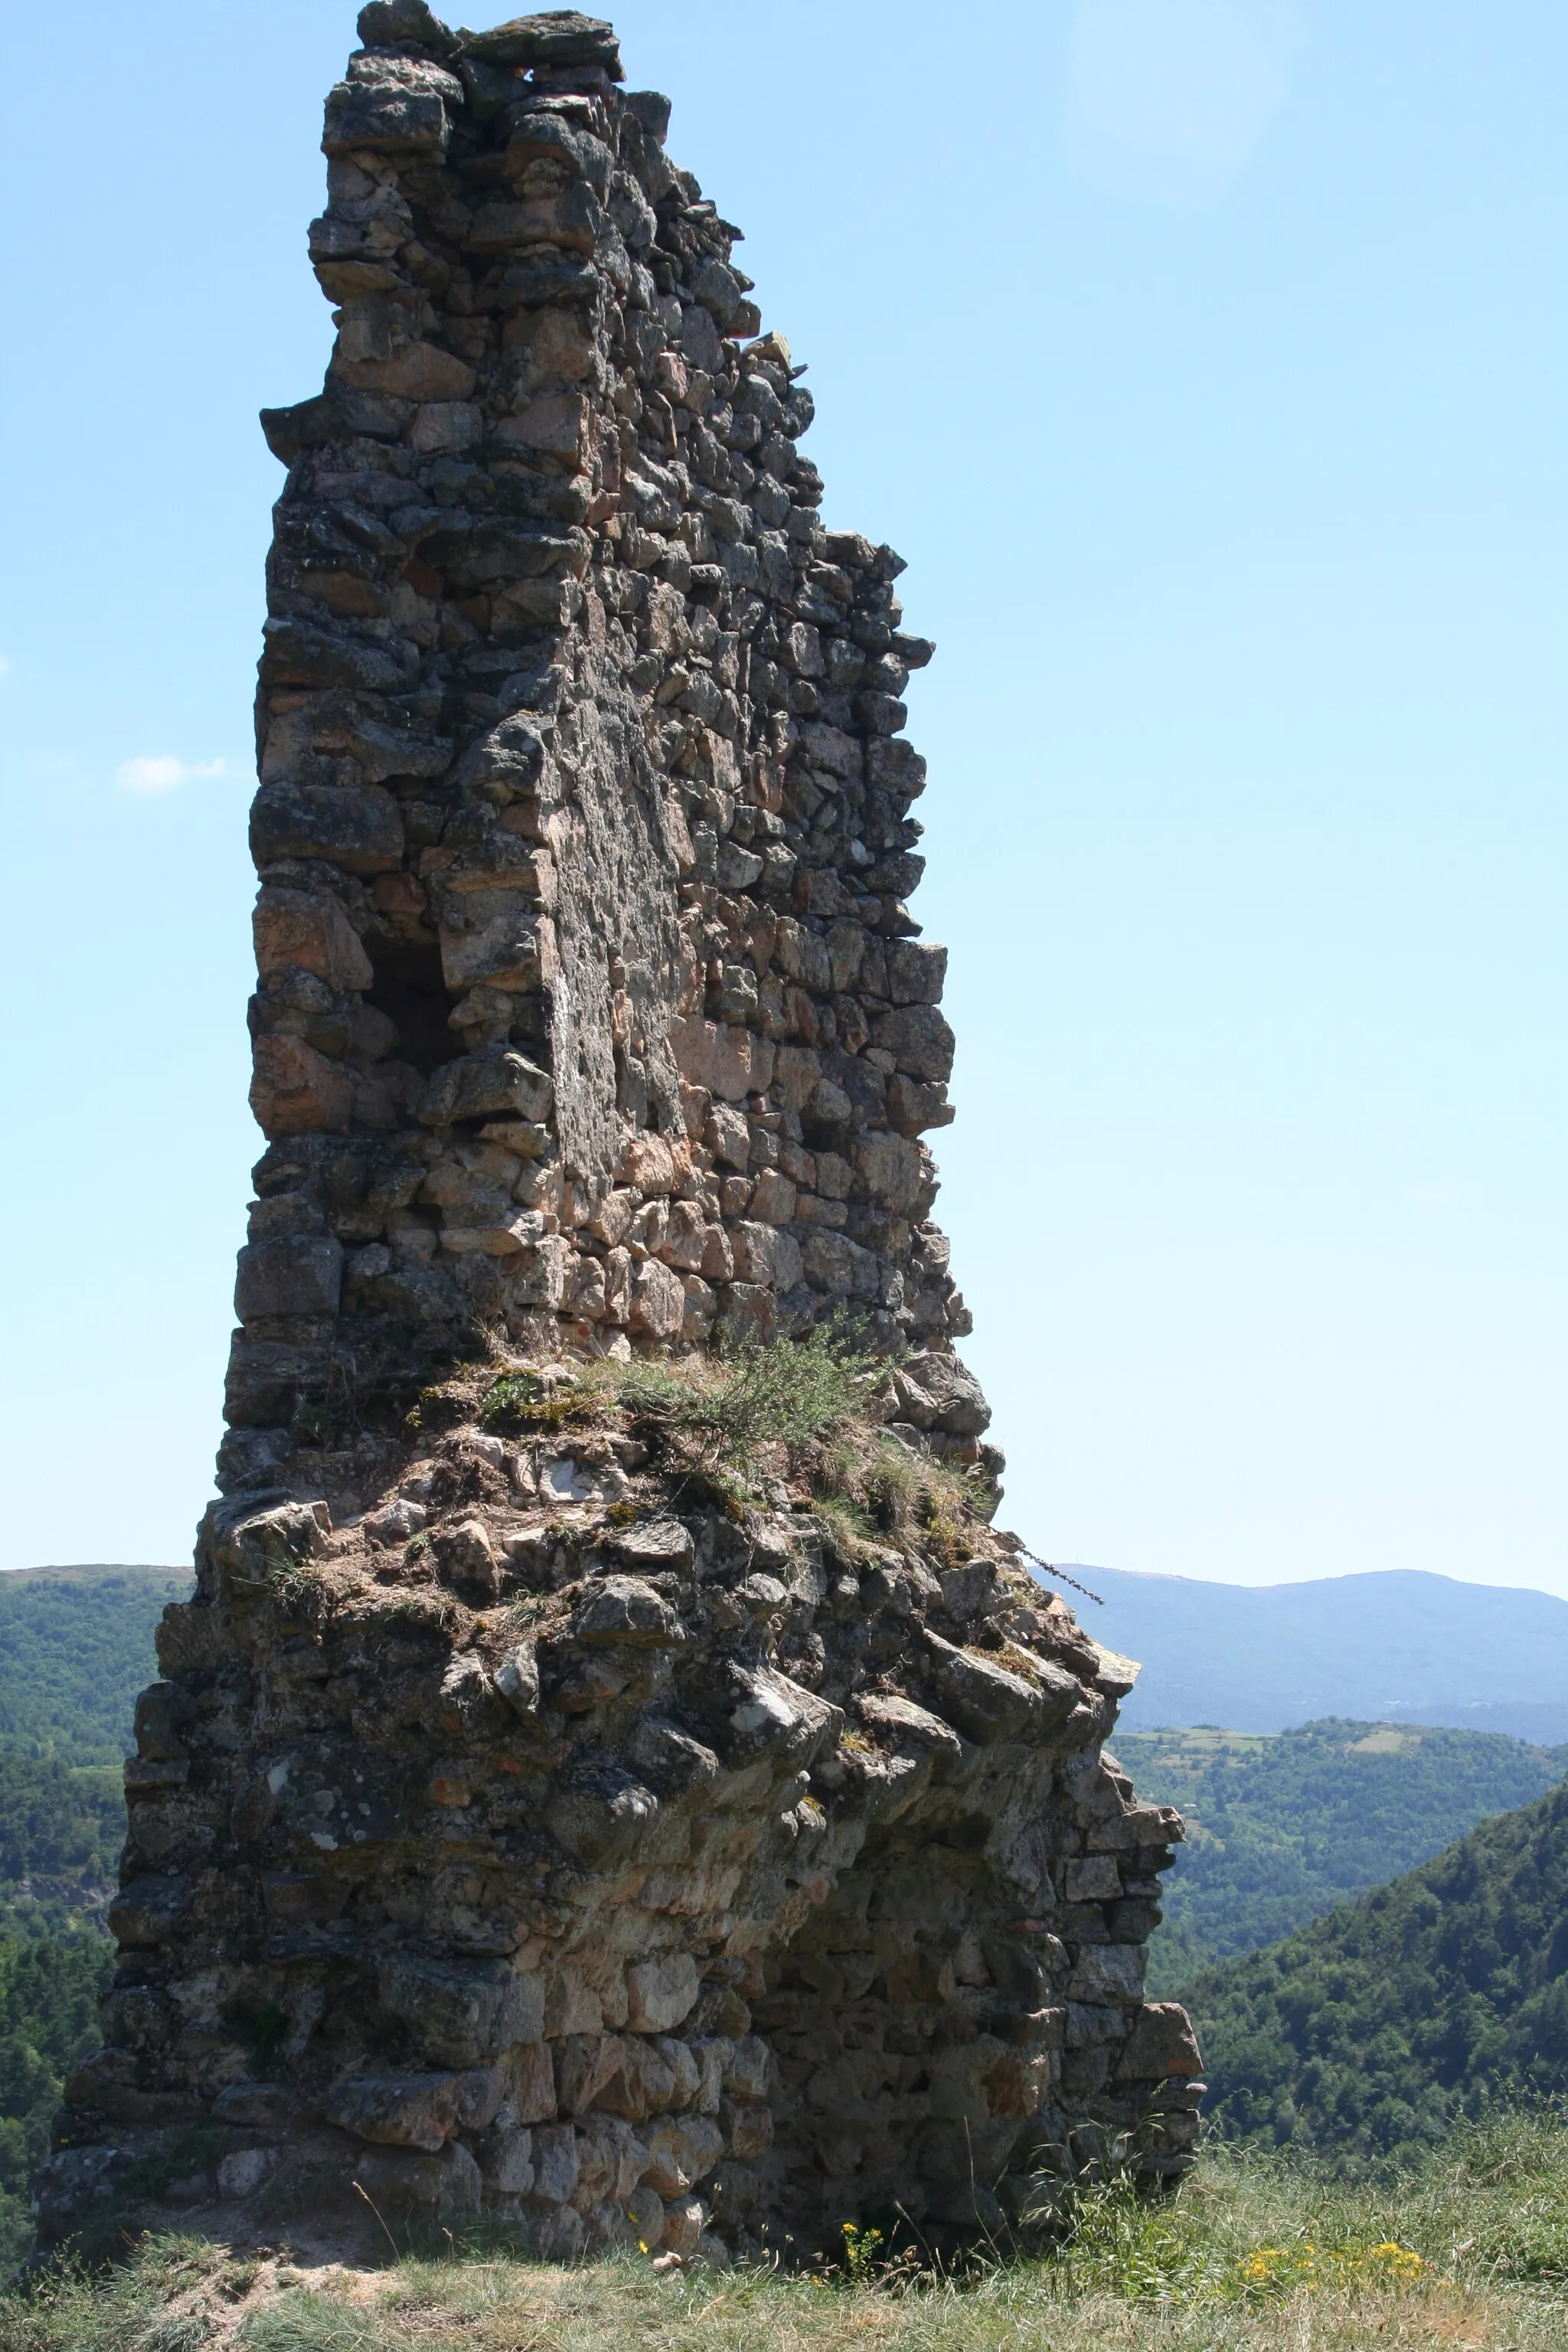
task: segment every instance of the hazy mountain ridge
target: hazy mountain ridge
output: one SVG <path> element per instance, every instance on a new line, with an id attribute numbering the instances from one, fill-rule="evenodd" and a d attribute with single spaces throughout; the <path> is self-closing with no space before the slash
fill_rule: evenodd
<path id="1" fill-rule="evenodd" d="M 1068 1588 L 1067 1596 L 1096 1639 L 1144 1663 L 1139 1684 L 1121 1709 L 1122 1730 L 1207 1725 L 1268 1733 L 1331 1716 L 1371 1722 L 1405 1722 L 1500 1733 L 1547 1746 L 1568 1742 L 1568 1601 L 1535 1591 L 1466 1584 L 1422 1571 L 1393 1570 L 1272 1587 L 1244 1587 L 1070 1565 L 1070 1572 L 1105 1600 L 1101 1608 Z"/>

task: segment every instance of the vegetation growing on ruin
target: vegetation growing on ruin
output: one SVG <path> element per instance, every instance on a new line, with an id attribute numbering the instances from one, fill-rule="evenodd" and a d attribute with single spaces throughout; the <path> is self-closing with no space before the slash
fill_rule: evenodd
<path id="1" fill-rule="evenodd" d="M 711 1468 L 753 1469 L 768 1448 L 801 1446 L 842 1428 L 862 1410 L 879 1366 L 820 1326 L 805 1338 L 742 1347 L 733 1352 L 659 1362 L 635 1360 L 619 1370 L 618 1398 L 634 1418 L 689 1446 L 694 1459 Z"/>
<path id="2" fill-rule="evenodd" d="M 993 2245 L 961 2274 L 932 2268 L 917 2243 L 892 2245 L 873 2224 L 847 2214 L 836 2245 L 807 2269 L 658 2270 L 636 2256 L 553 2270 L 518 2259 L 491 2240 L 402 2257 L 371 2272 L 314 2266 L 283 2248 L 236 2254 L 199 2240 L 148 2241 L 123 2267 L 94 2276 L 69 2268 L 0 2300 L 0 2336 L 16 2352 L 177 2352 L 218 2339 L 261 2352 L 497 2352 L 533 2344 L 558 2352 L 602 2352 L 630 2341 L 648 2352 L 729 2352 L 741 2342 L 773 2352 L 837 2352 L 848 2343 L 894 2352 L 1274 2352 L 1279 2345 L 1346 2352 L 1389 2345 L 1469 2352 L 1552 2352 L 1561 2344 L 1568 2264 L 1568 2122 L 1559 2111 L 1500 2113 L 1462 2128 L 1411 2170 L 1358 2189 L 1311 2167 L 1211 2149 L 1175 2199 L 1150 2200 L 1120 2178 L 1080 2190 L 1064 2241 L 1046 2256 Z"/>
<path id="3" fill-rule="evenodd" d="M 915 1453 L 899 1438 L 871 1423 L 848 1428 L 820 1453 L 815 1466 L 814 1488 L 818 1510 L 839 1514 L 874 1540 L 916 1544 L 938 1565 L 957 1565 L 973 1556 L 975 1523 L 991 1517 L 997 1501 L 994 1486 L 980 1472 L 967 1472 Z"/>
<path id="4" fill-rule="evenodd" d="M 809 1501 L 837 1555 L 851 1564 L 878 1543 L 917 1544 L 937 1565 L 956 1565 L 973 1556 L 975 1523 L 991 1518 L 999 1496 L 983 1471 L 963 1470 L 921 1453 L 880 1425 L 876 1399 L 888 1362 L 858 1348 L 852 1335 L 820 1326 L 806 1336 L 666 1359 L 597 1365 L 564 1374 L 510 1370 L 493 1379 L 478 1407 L 484 1426 L 504 1433 L 582 1431 L 618 1415 L 645 1440 L 660 1469 L 711 1486 L 719 1498 L 742 1506 L 769 1479 L 783 1480 L 796 1503 Z"/>
<path id="5" fill-rule="evenodd" d="M 610 1368 L 595 1366 L 584 1373 L 540 1372 L 526 1367 L 500 1373 L 485 1392 L 479 1407 L 479 1417 L 485 1429 L 500 1433 L 537 1433 L 589 1422 L 613 1401 L 615 1389 Z"/>

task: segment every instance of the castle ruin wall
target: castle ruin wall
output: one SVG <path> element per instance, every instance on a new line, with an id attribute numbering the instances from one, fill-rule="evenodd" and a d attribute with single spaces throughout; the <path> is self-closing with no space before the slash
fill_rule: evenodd
<path id="1" fill-rule="evenodd" d="M 329 198 L 310 246 L 338 331 L 323 392 L 263 420 L 287 478 L 276 509 L 258 712 L 253 1109 L 267 1138 L 239 1271 L 217 1501 L 202 1527 L 195 1599 L 168 1612 L 126 1779 L 130 1817 L 104 2049 L 77 2070 L 40 2194 L 46 2240 L 129 2212 L 259 2229 L 381 2206 L 515 2222 L 560 2255 L 627 2240 L 720 2260 L 899 2205 L 938 2238 L 1016 2216 L 1043 2147 L 1139 2131 L 1151 2170 L 1179 2171 L 1195 2130 L 1197 2055 L 1181 2011 L 1142 1999 L 1142 1960 L 1177 1817 L 1140 1804 L 1103 1745 L 1134 1670 L 1094 1643 L 982 1513 L 965 1545 L 845 1544 L 806 1496 L 775 1481 L 736 1509 L 662 1478 L 635 1431 L 500 1430 L 487 1411 L 499 1367 L 536 1377 L 847 1327 L 890 1366 L 879 1395 L 890 1444 L 995 1492 L 984 1398 L 952 1348 L 970 1328 L 931 1211 L 954 1040 L 940 1009 L 946 958 L 911 918 L 924 763 L 903 738 L 905 684 L 933 649 L 904 630 L 892 551 L 822 524 L 803 372 L 762 320 L 730 226 L 666 152 L 667 100 L 625 90 L 613 29 L 569 11 L 458 35 L 416 0 L 373 0 L 325 116 Z"/>

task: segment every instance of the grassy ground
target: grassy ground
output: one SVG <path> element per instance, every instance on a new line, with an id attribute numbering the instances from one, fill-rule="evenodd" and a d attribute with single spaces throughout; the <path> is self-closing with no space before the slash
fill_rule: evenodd
<path id="1" fill-rule="evenodd" d="M 0 2301 L 0 2342 L 7 2352 L 196 2352 L 204 2345 L 246 2352 L 1351 2352 L 1406 2346 L 1452 2352 L 1562 2352 L 1568 2340 L 1568 2117 L 1513 2116 L 1465 2130 L 1422 2172 L 1375 2189 L 1338 2185 L 1325 2176 L 1211 2150 L 1175 2200 L 1142 2206 L 1117 2186 L 1083 2194 L 1070 2242 L 1047 2259 L 981 2259 L 966 2280 L 932 2276 L 849 2233 L 850 2263 L 817 2278 L 745 2273 L 657 2272 L 640 2258 L 552 2270 L 478 2245 L 363 2270 L 304 2265 L 286 2250 L 242 2256 L 198 2241 L 160 2239 L 107 2278 L 64 2277 Z"/>

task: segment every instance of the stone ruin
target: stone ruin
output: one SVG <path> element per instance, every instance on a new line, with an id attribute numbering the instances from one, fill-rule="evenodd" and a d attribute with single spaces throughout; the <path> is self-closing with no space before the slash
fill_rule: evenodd
<path id="1" fill-rule="evenodd" d="M 666 152 L 667 100 L 626 89 L 611 26 L 566 11 L 454 34 L 419 0 L 373 0 L 325 115 L 329 197 L 310 247 L 339 332 L 321 394 L 262 420 L 281 463 L 259 688 L 253 1108 L 268 1139 L 241 1255 L 216 1501 L 200 1529 L 195 1597 L 165 1614 L 159 1681 L 140 1700 L 104 2049 L 77 2068 L 38 2194 L 42 2240 L 177 2221 L 232 2236 L 371 2230 L 375 2212 L 517 2223 L 544 2255 L 627 2242 L 717 2261 L 773 2244 L 810 2259 L 848 2217 L 903 2215 L 939 2246 L 1017 2218 L 1036 2168 L 1126 2133 L 1152 2175 L 1179 2173 L 1196 2132 L 1198 2057 L 1183 2012 L 1142 1998 L 1144 1948 L 1179 1818 L 1140 1803 L 1103 1744 L 1136 1669 L 1095 1643 L 981 1509 L 962 1533 L 855 1543 L 784 1465 L 741 1501 L 672 1472 L 606 1386 L 597 1421 L 564 1410 L 595 1366 L 774 1340 L 837 1317 L 889 1365 L 866 1406 L 889 1448 L 995 1491 L 985 1402 L 952 1348 L 970 1327 L 931 1212 L 953 1039 L 939 1008 L 945 958 L 910 918 L 924 763 L 903 738 L 905 683 L 933 648 L 903 630 L 892 550 L 822 524 L 804 372 L 763 324 L 729 225 Z"/>

